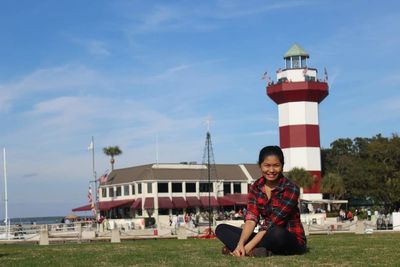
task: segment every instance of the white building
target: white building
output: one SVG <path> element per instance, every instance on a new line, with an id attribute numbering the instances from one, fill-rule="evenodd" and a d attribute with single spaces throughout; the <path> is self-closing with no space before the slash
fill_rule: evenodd
<path id="1" fill-rule="evenodd" d="M 261 173 L 257 164 L 216 164 L 210 173 L 212 174 L 210 179 L 211 189 L 209 194 L 208 171 L 206 165 L 187 163 L 179 164 L 150 164 L 114 170 L 110 173 L 106 182 L 100 186 L 99 207 L 102 214 L 109 218 L 133 218 L 150 216 L 157 219 L 161 215 L 166 215 L 190 213 L 196 213 L 202 211 L 208 211 L 209 204 L 215 210 L 224 208 L 233 209 L 243 208 L 247 202 L 248 185 L 260 177 Z M 72 210 L 75 211 L 91 210 L 90 205 L 86 205 Z"/>

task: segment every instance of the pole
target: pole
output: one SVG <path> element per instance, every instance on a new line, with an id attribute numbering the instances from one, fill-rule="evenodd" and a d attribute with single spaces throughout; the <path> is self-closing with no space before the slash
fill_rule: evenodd
<path id="1" fill-rule="evenodd" d="M 92 135 L 92 164 L 93 178 L 95 185 L 95 192 L 94 194 L 95 198 L 95 202 L 96 222 L 98 218 L 96 217 L 100 217 L 99 216 L 98 212 L 99 214 L 98 195 L 98 183 L 96 175 L 95 166 L 95 156 L 94 149 L 95 151 L 94 142 L 94 138 Z"/>
<path id="2" fill-rule="evenodd" d="M 207 159 L 208 179 L 208 201 L 209 219 L 209 233 L 207 234 L 211 235 L 211 183 L 210 179 L 211 180 L 210 159 L 210 134 L 211 133 L 207 132 Z"/>
<path id="3" fill-rule="evenodd" d="M 8 210 L 8 200 L 7 183 L 7 179 L 6 160 L 6 150 L 7 149 L 3 148 L 3 161 L 4 179 L 4 194 L 5 212 L 5 216 L 4 221 L 6 229 L 6 238 L 9 239 L 9 229 Z"/>

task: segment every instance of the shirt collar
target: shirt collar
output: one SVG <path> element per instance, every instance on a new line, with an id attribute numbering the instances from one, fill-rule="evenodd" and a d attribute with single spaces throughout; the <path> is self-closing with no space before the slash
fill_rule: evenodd
<path id="1" fill-rule="evenodd" d="M 286 179 L 282 173 L 281 176 L 279 179 L 278 185 L 275 187 L 273 191 L 275 190 L 280 191 L 282 191 L 284 188 L 284 184 L 286 180 Z M 265 193 L 265 189 L 266 179 L 264 176 L 260 178 L 262 178 L 262 180 L 259 186 L 261 191 L 264 193 Z"/>

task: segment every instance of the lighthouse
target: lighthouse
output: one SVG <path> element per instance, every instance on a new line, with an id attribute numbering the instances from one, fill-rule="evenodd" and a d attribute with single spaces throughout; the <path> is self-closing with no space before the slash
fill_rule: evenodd
<path id="1" fill-rule="evenodd" d="M 293 167 L 303 168 L 309 172 L 314 178 L 314 185 L 310 188 L 304 190 L 305 193 L 310 193 L 314 194 L 320 192 L 321 167 L 321 157 L 319 125 L 319 105 L 328 94 L 328 88 L 326 72 L 323 80 L 317 79 L 318 70 L 308 66 L 309 54 L 302 48 L 298 44 L 294 44 L 284 55 L 284 68 L 277 69 L 276 82 L 269 81 L 267 88 L 267 95 L 278 105 L 280 145 L 284 153 L 285 159 L 284 171 L 290 171 Z"/>

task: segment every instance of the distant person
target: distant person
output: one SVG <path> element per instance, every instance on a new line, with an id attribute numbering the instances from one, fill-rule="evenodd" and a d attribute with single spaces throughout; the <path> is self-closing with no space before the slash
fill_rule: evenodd
<path id="1" fill-rule="evenodd" d="M 350 222 L 353 221 L 353 213 L 349 210 L 346 215 L 346 219 L 350 221 Z"/>
<path id="2" fill-rule="evenodd" d="M 224 244 L 223 253 L 235 256 L 254 256 L 258 257 L 267 256 L 274 254 L 286 255 L 295 254 L 302 254 L 306 252 L 306 239 L 303 227 L 300 218 L 300 212 L 298 207 L 300 191 L 298 186 L 283 176 L 284 156 L 282 150 L 277 146 L 267 146 L 260 150 L 258 164 L 261 171 L 262 177 L 255 181 L 249 188 L 247 208 L 247 212 L 243 229 L 226 224 L 222 224 L 218 225 L 215 231 L 216 235 Z M 260 216 L 264 221 L 259 227 L 258 233 L 254 233 L 254 230 L 259 221 Z"/>

